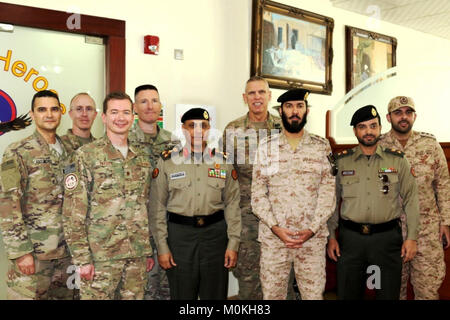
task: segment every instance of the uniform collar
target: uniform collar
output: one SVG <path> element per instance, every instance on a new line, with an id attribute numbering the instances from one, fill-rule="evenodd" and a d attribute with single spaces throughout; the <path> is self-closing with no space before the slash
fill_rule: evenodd
<path id="1" fill-rule="evenodd" d="M 361 149 L 359 145 L 353 150 L 355 151 L 353 155 L 354 159 L 357 160 L 362 157 L 363 157 L 367 156 L 363 154 Z M 379 143 L 377 145 L 376 151 L 374 154 L 381 158 L 384 158 L 383 148 L 381 147 Z"/>
<path id="2" fill-rule="evenodd" d="M 396 148 L 400 150 L 404 150 L 408 145 L 413 144 L 418 140 L 420 139 L 420 135 L 415 131 L 413 129 L 411 135 L 409 138 L 404 148 L 396 137 L 392 128 L 390 131 L 386 133 L 386 137 L 390 140 L 388 142 L 395 145 Z"/>
<path id="3" fill-rule="evenodd" d="M 68 136 L 70 140 L 73 140 L 84 139 L 74 134 L 72 129 L 68 129 L 67 132 L 67 136 Z M 94 139 L 92 135 L 92 133 L 90 133 L 90 135 L 88 139 L 91 141 L 95 140 Z"/>
<path id="4" fill-rule="evenodd" d="M 114 147 L 112 143 L 106 133 L 105 133 L 103 137 L 100 139 L 99 143 L 103 144 L 106 155 L 112 160 L 120 159 L 124 159 L 120 151 Z M 128 151 L 127 159 L 129 158 L 133 158 L 138 154 L 128 139 L 128 147 L 129 153 Z"/>
<path id="5" fill-rule="evenodd" d="M 35 130 L 33 136 L 41 147 L 45 149 L 48 153 L 51 153 L 50 147 L 48 143 L 45 139 L 38 131 L 39 130 Z M 67 153 L 64 145 L 62 141 L 58 135 L 56 133 L 55 137 L 59 142 L 63 151 L 61 157 L 65 157 Z"/>
<path id="6" fill-rule="evenodd" d="M 281 126 L 278 121 L 275 120 L 278 119 L 269 112 L 267 112 L 267 118 L 266 120 L 267 128 L 271 129 L 275 128 L 277 129 L 281 129 Z M 249 112 L 247 112 L 244 122 L 244 127 L 248 129 L 248 128 L 252 128 L 250 119 L 249 118 Z"/>
<path id="7" fill-rule="evenodd" d="M 299 141 L 299 145 L 302 144 L 308 144 L 312 143 L 311 136 L 307 130 L 305 129 L 303 129 L 303 135 Z M 284 145 L 289 145 L 289 149 L 290 147 L 290 146 L 287 138 L 283 130 L 282 133 L 280 135 L 280 145 L 286 146 Z"/>

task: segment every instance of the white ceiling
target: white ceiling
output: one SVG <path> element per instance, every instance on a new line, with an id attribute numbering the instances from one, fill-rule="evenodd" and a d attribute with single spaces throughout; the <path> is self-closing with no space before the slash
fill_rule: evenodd
<path id="1" fill-rule="evenodd" d="M 448 39 L 450 40 L 450 0 L 331 0 L 333 6 L 350 11 L 376 18 L 406 27 Z"/>

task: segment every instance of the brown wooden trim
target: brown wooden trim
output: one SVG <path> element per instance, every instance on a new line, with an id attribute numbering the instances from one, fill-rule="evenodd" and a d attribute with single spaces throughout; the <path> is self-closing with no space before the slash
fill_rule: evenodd
<path id="1" fill-rule="evenodd" d="M 74 29 L 72 30 L 67 27 L 67 20 L 72 14 L 67 12 L 31 7 L 0 2 L 0 22 L 28 27 L 57 31 L 98 36 L 104 38 L 106 43 L 106 67 L 106 93 L 115 90 L 125 91 L 125 21 L 86 15 L 80 15 L 80 29 Z"/>

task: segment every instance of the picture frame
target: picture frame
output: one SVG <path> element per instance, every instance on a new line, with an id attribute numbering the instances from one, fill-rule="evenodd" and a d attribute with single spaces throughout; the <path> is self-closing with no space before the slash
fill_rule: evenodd
<path id="1" fill-rule="evenodd" d="M 261 76 L 267 80 L 270 87 L 281 89 L 302 88 L 307 89 L 314 93 L 332 95 L 332 80 L 331 76 L 333 55 L 332 40 L 332 34 L 334 26 L 334 20 L 328 17 L 290 6 L 266 0 L 253 0 L 251 60 L 251 76 Z"/>
<path id="2" fill-rule="evenodd" d="M 396 66 L 396 58 L 397 38 L 349 26 L 345 26 L 346 40 L 346 92 L 348 92 L 366 79 L 376 74 L 384 71 L 392 67 Z"/>

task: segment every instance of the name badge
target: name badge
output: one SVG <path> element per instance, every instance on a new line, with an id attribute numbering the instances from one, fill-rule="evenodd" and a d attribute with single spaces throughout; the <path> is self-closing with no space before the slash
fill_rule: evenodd
<path id="1" fill-rule="evenodd" d="M 35 164 L 40 164 L 51 163 L 51 159 L 49 158 L 37 158 L 39 159 L 34 159 L 33 162 Z"/>
<path id="2" fill-rule="evenodd" d="M 342 172 L 342 176 L 351 176 L 355 175 L 355 170 L 343 170 Z"/>
<path id="3" fill-rule="evenodd" d="M 184 172 L 179 172 L 171 174 L 170 175 L 170 179 L 172 180 L 185 178 L 186 177 L 186 173 Z"/>

